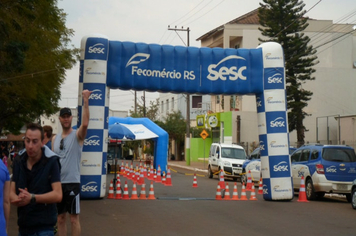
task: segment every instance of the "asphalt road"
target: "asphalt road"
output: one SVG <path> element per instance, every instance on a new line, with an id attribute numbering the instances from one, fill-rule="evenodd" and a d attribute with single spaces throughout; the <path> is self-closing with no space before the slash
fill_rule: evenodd
<path id="1" fill-rule="evenodd" d="M 86 236 L 97 235 L 109 236 L 114 235 L 166 235 L 170 236 L 183 235 L 239 235 L 244 236 L 271 235 L 275 236 L 282 235 L 356 235 L 356 212 L 344 198 L 324 198 L 324 200 L 305 203 L 298 202 L 298 195 L 291 201 L 264 201 L 261 195 L 256 194 L 257 201 L 219 201 L 215 200 L 218 178 L 210 179 L 197 172 L 197 188 L 193 188 L 193 173 L 188 170 L 173 167 L 172 174 L 172 187 L 165 186 L 160 183 L 153 183 L 156 200 L 119 200 L 111 199 L 81 200 L 81 215 L 82 235 Z M 12 207 L 10 221 L 10 228 L 9 235 L 17 235 L 16 222 L 16 209 Z M 230 194 L 232 194 L 234 184 L 233 180 L 226 180 L 230 188 Z M 132 181 L 128 179 L 128 187 L 130 196 L 132 191 Z M 146 193 L 148 196 L 150 181 L 146 180 Z M 237 183 L 239 198 L 241 193 L 241 184 Z M 121 184 L 124 188 L 125 178 L 121 176 Z M 110 181 L 114 176 L 108 175 L 108 186 Z M 138 195 L 142 187 L 137 185 Z M 248 199 L 250 195 L 248 191 L 247 195 Z"/>

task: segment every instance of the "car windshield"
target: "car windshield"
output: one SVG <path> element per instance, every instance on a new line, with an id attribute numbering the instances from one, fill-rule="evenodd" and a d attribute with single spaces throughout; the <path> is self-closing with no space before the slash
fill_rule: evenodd
<path id="1" fill-rule="evenodd" d="M 225 158 L 238 159 L 246 159 L 246 155 L 244 150 L 243 149 L 231 148 L 225 148 L 223 147 L 222 149 L 221 156 Z"/>
<path id="2" fill-rule="evenodd" d="M 353 149 L 335 148 L 324 148 L 323 151 L 322 155 L 323 159 L 328 161 L 345 162 L 356 162 L 356 157 L 355 153 Z"/>

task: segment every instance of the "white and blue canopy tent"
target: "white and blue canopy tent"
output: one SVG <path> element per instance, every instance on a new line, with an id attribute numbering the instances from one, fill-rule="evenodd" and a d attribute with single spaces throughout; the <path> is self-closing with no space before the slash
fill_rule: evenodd
<path id="1" fill-rule="evenodd" d="M 168 133 L 148 118 L 135 118 L 129 117 L 125 118 L 117 117 L 109 117 L 109 126 L 117 123 L 125 127 L 132 132 L 135 136 L 134 140 L 141 140 L 152 139 L 154 142 L 154 160 L 153 165 L 156 170 L 159 164 L 162 171 L 166 171 L 167 162 L 168 158 Z M 109 139 L 110 137 L 110 127 L 109 129 Z"/>

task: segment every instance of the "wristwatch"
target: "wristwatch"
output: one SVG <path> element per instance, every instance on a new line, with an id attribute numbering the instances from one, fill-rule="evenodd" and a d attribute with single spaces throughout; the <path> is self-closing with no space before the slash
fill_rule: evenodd
<path id="1" fill-rule="evenodd" d="M 34 195 L 32 192 L 31 197 L 30 203 L 36 203 L 35 193 Z"/>

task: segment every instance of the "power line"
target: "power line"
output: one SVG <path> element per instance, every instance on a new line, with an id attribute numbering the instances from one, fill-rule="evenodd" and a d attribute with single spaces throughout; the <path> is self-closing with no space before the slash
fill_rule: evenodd
<path id="1" fill-rule="evenodd" d="M 315 47 L 313 48 L 316 49 L 325 45 L 329 43 L 339 39 L 353 32 L 354 31 L 356 30 L 354 29 L 350 31 L 341 35 L 336 38 L 326 42 L 322 44 Z"/>
<path id="2" fill-rule="evenodd" d="M 273 38 L 277 37 L 278 35 L 289 28 L 290 26 L 303 17 L 305 17 L 303 16 L 307 13 L 322 1 L 323 0 L 320 0 L 315 4 L 308 10 L 302 15 L 289 24 L 286 28 L 283 29 L 274 36 Z"/>
<path id="3" fill-rule="evenodd" d="M 208 11 L 199 17 L 187 23 L 186 25 L 189 25 L 198 20 L 204 16 L 209 13 L 213 10 L 216 10 L 214 9 L 226 0 L 223 0 L 221 1 Z"/>
<path id="4" fill-rule="evenodd" d="M 193 9 L 189 11 L 181 17 L 175 21 L 170 24 L 171 25 L 175 25 L 175 23 L 182 19 L 186 16 L 188 15 L 194 10 L 201 4 L 205 1 L 203 0 L 201 2 L 196 5 Z"/>

